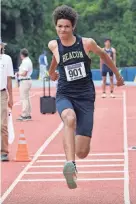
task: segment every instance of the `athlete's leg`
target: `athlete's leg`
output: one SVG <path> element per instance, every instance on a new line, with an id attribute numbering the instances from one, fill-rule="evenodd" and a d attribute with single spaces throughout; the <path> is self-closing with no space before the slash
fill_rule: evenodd
<path id="1" fill-rule="evenodd" d="M 102 79 L 102 98 L 105 98 L 106 96 L 106 81 L 107 71 L 105 67 L 102 67 L 102 73 L 101 71 Z"/>
<path id="2" fill-rule="evenodd" d="M 106 73 L 103 73 L 102 80 L 102 97 L 105 98 L 106 96 Z"/>
<path id="3" fill-rule="evenodd" d="M 66 180 L 67 184 L 70 189 L 73 189 L 77 187 L 75 179 L 76 172 L 75 155 L 75 134 L 76 116 L 71 101 L 66 98 L 62 98 L 58 100 L 57 101 L 57 108 L 60 115 L 64 123 L 64 131 L 63 142 L 66 159 L 67 160 L 64 166 L 63 173 Z"/>
<path id="4" fill-rule="evenodd" d="M 66 109 L 62 112 L 61 117 L 64 123 L 64 130 L 63 143 L 64 149 L 66 156 L 66 160 L 69 161 L 75 161 L 75 130 L 76 120 L 76 116 L 74 110 L 67 108 L 69 109 Z"/>
<path id="5" fill-rule="evenodd" d="M 73 106 L 70 100 L 64 97 L 60 97 L 59 100 L 57 97 L 57 104 L 56 102 L 57 108 L 57 109 L 60 115 L 62 120 L 64 123 L 64 130 L 63 143 L 64 149 L 66 156 L 66 160 L 69 161 L 75 161 L 75 133 L 76 117 Z"/>
<path id="6" fill-rule="evenodd" d="M 75 109 L 77 118 L 77 123 L 76 134 L 77 132 L 76 139 L 76 154 L 79 158 L 83 159 L 84 158 L 89 154 L 90 150 L 90 146 L 92 134 L 93 127 L 94 115 L 94 102 L 92 101 L 85 101 L 84 99 L 83 103 L 81 100 L 81 102 L 79 101 L 76 106 L 77 108 Z M 74 106 L 75 108 L 75 105 Z"/>
<path id="7" fill-rule="evenodd" d="M 110 93 L 113 93 L 114 89 L 113 76 L 110 76 Z"/>
<path id="8" fill-rule="evenodd" d="M 109 72 L 110 78 L 110 93 L 112 98 L 114 98 L 115 97 L 113 93 L 114 91 L 114 85 L 113 76 L 113 72 L 111 71 Z"/>
<path id="9" fill-rule="evenodd" d="M 76 137 L 76 156 L 77 154 L 78 158 L 83 159 L 89 154 L 90 150 L 91 136 L 90 137 L 86 136 L 78 135 Z"/>

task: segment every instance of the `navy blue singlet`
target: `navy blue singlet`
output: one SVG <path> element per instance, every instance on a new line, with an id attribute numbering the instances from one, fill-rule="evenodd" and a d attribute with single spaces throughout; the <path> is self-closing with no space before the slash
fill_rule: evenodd
<path id="1" fill-rule="evenodd" d="M 58 65 L 58 69 L 60 77 L 59 76 L 57 91 L 57 97 L 61 96 L 65 96 L 73 98 L 81 98 L 81 97 L 85 98 L 89 98 L 94 97 L 95 93 L 94 85 L 92 79 L 92 74 L 90 69 L 91 65 L 91 60 L 86 54 L 83 45 L 82 41 L 82 37 L 75 35 L 76 37 L 76 42 L 71 46 L 65 46 L 61 43 L 60 39 L 57 39 L 59 55 L 60 57 L 60 61 Z"/>
<path id="2" fill-rule="evenodd" d="M 112 60 L 113 60 L 113 53 L 112 48 L 107 49 L 105 48 L 104 47 L 104 51 L 109 55 Z M 106 67 L 107 69 L 107 65 L 103 63 L 103 67 Z"/>

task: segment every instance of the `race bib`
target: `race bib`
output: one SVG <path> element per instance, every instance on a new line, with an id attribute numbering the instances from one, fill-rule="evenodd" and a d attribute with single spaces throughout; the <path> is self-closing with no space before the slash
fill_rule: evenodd
<path id="1" fill-rule="evenodd" d="M 67 81 L 72 81 L 80 79 L 86 77 L 86 72 L 85 67 L 83 62 L 79 62 L 81 63 L 78 63 L 70 65 L 64 66 L 67 79 Z"/>

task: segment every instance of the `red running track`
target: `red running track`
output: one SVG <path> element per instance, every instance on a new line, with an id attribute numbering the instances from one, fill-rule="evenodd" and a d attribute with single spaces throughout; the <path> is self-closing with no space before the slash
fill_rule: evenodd
<path id="1" fill-rule="evenodd" d="M 86 159 L 82 160 L 77 159 L 78 177 L 78 188 L 74 190 L 68 189 L 62 174 L 63 166 L 65 160 L 62 142 L 63 130 L 63 126 L 57 113 L 54 115 L 41 115 L 39 111 L 39 97 L 41 93 L 36 90 L 37 94 L 32 97 L 32 106 L 36 108 L 33 111 L 33 121 L 21 123 L 15 121 L 20 109 L 20 106 L 16 105 L 13 111 L 16 136 L 17 137 L 14 143 L 10 148 L 10 155 L 11 161 L 8 163 L 2 163 L 2 203 L 7 204 L 21 204 L 25 203 L 34 204 L 40 203 L 47 204 L 80 204 L 83 202 L 86 204 L 136 204 L 136 164 L 135 157 L 136 151 L 127 150 L 128 148 L 136 144 L 135 134 L 136 130 L 136 105 L 133 99 L 135 92 L 134 88 L 131 87 L 123 89 L 117 89 L 117 98 L 113 99 L 109 98 L 103 99 L 100 98 L 100 91 L 97 89 L 96 105 L 93 135 L 90 154 Z M 18 142 L 19 130 L 24 127 L 30 154 L 34 156 L 30 163 L 17 163 L 12 161 L 16 152 Z"/>

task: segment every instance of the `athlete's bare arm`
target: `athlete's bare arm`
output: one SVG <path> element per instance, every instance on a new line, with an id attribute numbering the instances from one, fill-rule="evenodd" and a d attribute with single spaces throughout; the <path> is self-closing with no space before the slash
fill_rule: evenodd
<path id="1" fill-rule="evenodd" d="M 124 82 L 118 71 L 118 70 L 114 63 L 110 58 L 106 52 L 100 47 L 97 44 L 93 39 L 89 38 L 88 38 L 87 42 L 88 40 L 87 46 L 88 50 L 92 51 L 94 53 L 100 57 L 108 67 L 112 70 L 115 75 L 118 82 L 117 83 L 118 87 L 119 86 L 124 84 Z"/>
<path id="2" fill-rule="evenodd" d="M 90 42 L 90 38 L 86 38 L 84 37 L 82 38 L 84 49 L 87 55 L 89 54 L 91 50 L 90 49 L 91 45 Z M 102 65 L 103 61 L 100 57 L 100 72 L 102 69 Z M 102 48 L 101 48 L 101 49 L 105 50 Z"/>
<path id="3" fill-rule="evenodd" d="M 105 64 L 112 70 L 116 77 L 117 81 L 117 86 L 121 86 L 124 85 L 124 81 L 122 77 L 120 75 L 116 66 L 113 61 L 112 61 L 108 55 L 102 48 L 98 46 L 96 42 L 91 38 L 83 38 L 82 41 L 83 39 L 83 44 L 86 54 L 88 55 L 89 52 L 92 52 L 98 55 Z"/>
<path id="4" fill-rule="evenodd" d="M 56 59 L 54 55 L 52 55 L 52 59 L 49 70 L 49 75 L 50 75 L 54 73 L 56 69 L 58 64 L 57 63 Z"/>
<path id="5" fill-rule="evenodd" d="M 100 71 L 102 71 L 102 67 L 103 61 L 100 57 Z M 103 48 L 102 48 L 103 50 L 105 49 Z"/>
<path id="6" fill-rule="evenodd" d="M 57 63 L 59 63 L 59 58 L 58 45 L 56 40 L 53 40 L 48 43 L 48 47 L 55 57 Z"/>
<path id="7" fill-rule="evenodd" d="M 58 79 L 58 73 L 55 72 L 56 69 L 59 62 L 59 59 L 58 48 L 56 40 L 53 40 L 48 43 L 48 47 L 53 54 L 52 59 L 49 70 L 49 75 L 52 81 L 53 80 L 54 81 Z"/>

